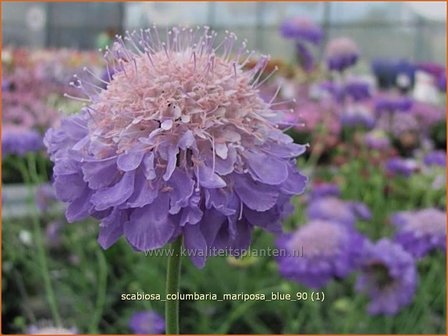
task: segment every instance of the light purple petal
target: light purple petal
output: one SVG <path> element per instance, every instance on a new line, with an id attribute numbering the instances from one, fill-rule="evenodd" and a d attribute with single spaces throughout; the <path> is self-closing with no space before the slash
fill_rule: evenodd
<path id="1" fill-rule="evenodd" d="M 289 168 L 288 166 L 289 175 L 287 179 L 282 183 L 281 188 L 282 191 L 288 194 L 293 195 L 301 194 L 305 189 L 306 185 L 308 181 L 308 178 L 300 173 L 294 168 L 291 165 Z"/>
<path id="2" fill-rule="evenodd" d="M 169 180 L 176 167 L 177 158 L 178 150 L 177 146 L 171 145 L 169 145 L 167 151 L 167 165 L 165 175 L 164 173 L 163 178 L 166 182 L 167 181 Z"/>
<path id="3" fill-rule="evenodd" d="M 97 191 L 93 194 L 91 198 L 91 202 L 95 205 L 95 210 L 104 210 L 110 207 L 119 205 L 125 202 L 132 194 L 134 190 L 135 171 L 132 171 L 124 173 L 120 181 L 111 187 L 102 189 Z"/>
<path id="4" fill-rule="evenodd" d="M 84 192 L 76 199 L 70 203 L 66 211 L 66 215 L 67 221 L 71 223 L 86 218 L 89 214 L 93 207 L 89 200 L 90 192 L 88 188 L 85 188 Z"/>
<path id="5" fill-rule="evenodd" d="M 115 243 L 123 234 L 123 230 L 124 224 L 126 220 L 126 216 L 125 211 L 121 211 L 117 210 L 119 211 L 114 211 L 107 217 L 102 221 L 99 230 L 99 235 L 97 240 L 100 245 L 103 249 L 107 249 Z"/>
<path id="6" fill-rule="evenodd" d="M 226 186 L 226 185 L 225 181 L 216 174 L 214 173 L 212 169 L 203 164 L 197 166 L 196 175 L 198 179 L 200 185 L 206 188 L 221 188 Z"/>
<path id="7" fill-rule="evenodd" d="M 116 158 L 109 158 L 103 160 L 87 161 L 83 162 L 81 168 L 83 173 L 84 179 L 88 184 L 91 189 L 99 189 L 108 186 L 114 182 L 119 175 L 116 164 Z"/>
<path id="8" fill-rule="evenodd" d="M 162 193 L 153 203 L 144 207 L 134 210 L 131 215 L 129 220 L 124 227 L 124 233 L 130 244 L 140 251 L 156 249 L 162 247 L 171 239 L 175 229 L 174 225 L 168 218 L 168 196 L 166 193 Z"/>
<path id="9" fill-rule="evenodd" d="M 277 185 L 283 182 L 287 179 L 288 175 L 288 170 L 287 163 L 282 160 L 276 158 L 259 152 L 256 153 L 249 151 L 244 152 L 244 157 L 246 158 L 246 162 L 249 167 L 249 172 L 254 179 L 266 184 L 273 185 Z"/>
<path id="10" fill-rule="evenodd" d="M 243 203 L 248 207 L 253 210 L 260 211 L 264 211 L 269 209 L 273 207 L 277 200 L 279 194 L 273 188 L 268 186 L 252 180 L 248 175 L 232 174 L 235 178 L 236 182 L 234 187 L 237 194 Z"/>
<path id="11" fill-rule="evenodd" d="M 138 207 L 142 207 L 149 204 L 153 202 L 158 195 L 159 189 L 159 185 L 157 181 L 148 181 L 146 178 L 144 173 L 140 170 L 137 170 L 135 178 L 134 191 L 127 201 L 126 206 L 134 208 Z"/>
<path id="12" fill-rule="evenodd" d="M 189 198 L 193 195 L 194 189 L 194 182 L 190 175 L 184 170 L 180 169 L 176 169 L 173 173 L 167 184 L 173 189 L 170 192 L 170 202 L 171 208 L 169 213 L 177 213 L 181 207 L 188 205 Z M 177 212 L 171 212 L 172 207 L 177 209 Z"/>
<path id="13" fill-rule="evenodd" d="M 125 153 L 118 156 L 117 163 L 118 168 L 125 172 L 137 169 L 138 167 L 141 163 L 143 158 L 144 152 L 142 151 L 130 151 L 132 152 Z"/>
<path id="14" fill-rule="evenodd" d="M 80 196 L 84 192 L 86 185 L 82 178 L 79 174 L 72 174 L 70 175 L 61 175 L 55 177 L 54 187 L 57 197 L 61 200 L 65 202 L 72 201 Z"/>
<path id="15" fill-rule="evenodd" d="M 188 225 L 184 228 L 185 248 L 190 251 L 190 257 L 194 265 L 199 268 L 204 268 L 208 251 L 207 250 L 207 244 L 205 239 L 200 229 L 199 225 Z"/>
<path id="16" fill-rule="evenodd" d="M 145 175 L 148 180 L 152 180 L 157 177 L 156 176 L 156 175 L 154 167 L 154 154 L 155 153 L 151 152 L 144 157 L 143 162 L 145 168 L 144 173 L 145 171 Z"/>

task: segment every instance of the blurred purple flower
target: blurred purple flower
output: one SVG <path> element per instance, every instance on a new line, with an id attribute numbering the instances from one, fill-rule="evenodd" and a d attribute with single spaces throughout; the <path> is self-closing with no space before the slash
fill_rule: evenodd
<path id="1" fill-rule="evenodd" d="M 368 108 L 369 107 L 359 104 L 352 104 L 345 106 L 342 111 L 340 119 L 343 126 L 348 127 L 363 127 L 369 129 L 373 128 L 376 121 L 374 116 Z"/>
<path id="2" fill-rule="evenodd" d="M 437 150 L 429 153 L 424 157 L 424 161 L 425 165 L 429 166 L 436 165 L 444 167 L 446 167 L 446 152 L 441 150 Z"/>
<path id="3" fill-rule="evenodd" d="M 381 150 L 385 149 L 390 147 L 390 141 L 385 131 L 384 131 L 380 129 L 375 129 L 365 134 L 364 143 L 365 141 L 366 146 L 372 149 Z"/>
<path id="4" fill-rule="evenodd" d="M 357 80 L 352 80 L 347 82 L 344 87 L 344 91 L 345 95 L 351 98 L 355 101 L 363 101 L 371 97 L 371 88 L 368 82 Z"/>
<path id="5" fill-rule="evenodd" d="M 48 223 L 46 227 L 45 234 L 46 242 L 47 246 L 52 247 L 57 247 L 61 245 L 61 237 L 60 233 L 62 228 L 64 226 L 62 222 L 58 221 L 53 221 L 49 223 Z"/>
<path id="6" fill-rule="evenodd" d="M 414 211 L 405 211 L 394 214 L 391 218 L 391 222 L 397 227 L 397 232 L 394 238 L 396 242 L 403 246 L 403 248 L 417 258 L 422 258 L 429 252 L 436 249 L 446 250 L 446 213 L 437 209 L 431 208 Z"/>
<path id="7" fill-rule="evenodd" d="M 2 79 L 2 92 L 10 91 L 12 89 L 13 85 L 11 81 L 7 79 Z"/>
<path id="8" fill-rule="evenodd" d="M 8 124 L 20 127 L 26 127 L 36 129 L 45 129 L 53 125 L 59 120 L 57 111 L 46 104 L 49 95 L 56 92 L 56 88 L 47 81 L 39 78 L 33 69 L 18 67 L 10 74 L 4 74 L 3 81 L 9 83 L 9 90 L 2 90 L 2 120 L 4 125 Z"/>
<path id="9" fill-rule="evenodd" d="M 316 24 L 307 18 L 301 17 L 294 17 L 283 22 L 280 28 L 280 31 L 283 37 L 296 40 L 297 41 L 306 41 L 316 45 L 320 43 L 323 37 L 323 32 L 321 28 Z"/>
<path id="10" fill-rule="evenodd" d="M 65 119 L 59 128 L 49 129 L 44 140 L 54 163 L 54 184 L 57 197 L 68 204 L 66 216 L 70 223 L 91 216 L 101 221 L 98 241 L 103 248 L 110 248 L 123 234 L 134 249 L 144 251 L 160 248 L 183 234 L 185 248 L 203 252 L 192 254 L 191 258 L 196 267 L 204 267 L 209 249 L 243 249 L 249 247 L 253 227 L 258 226 L 272 232 L 281 231 L 281 221 L 292 209 L 289 203 L 292 196 L 303 193 L 307 179 L 296 169 L 296 157 L 304 153 L 307 147 L 296 144 L 278 128 L 278 114 L 273 112 L 269 103 L 264 102 L 251 78 L 258 78 L 269 62 L 267 57 L 261 57 L 253 68 L 246 70 L 234 60 L 221 57 L 215 54 L 209 28 L 205 27 L 197 31 L 173 29 L 171 33 L 176 42 L 140 53 L 125 49 L 122 43 L 115 42 L 113 48 L 105 54 L 106 60 L 120 64 L 124 68 L 116 74 L 106 90 L 99 92 L 80 82 L 76 84 L 90 94 L 87 106 L 78 114 Z M 156 27 L 144 31 L 143 36 L 128 33 L 127 38 L 139 45 L 146 43 L 153 45 L 152 35 Z M 227 33 L 224 54 L 228 55 L 237 37 L 232 33 Z M 128 62 L 116 61 L 116 55 L 126 56 Z"/>
<path id="11" fill-rule="evenodd" d="M 420 132 L 420 127 L 419 123 L 413 114 L 401 113 L 391 115 L 381 115 L 377 121 L 377 125 L 379 129 L 384 130 L 390 133 L 393 137 L 398 138 L 403 134 L 408 132 L 412 132 L 419 136 Z"/>
<path id="12" fill-rule="evenodd" d="M 442 65 L 437 63 L 431 62 L 420 62 L 416 64 L 416 69 L 420 70 L 429 74 L 435 78 L 438 78 L 441 74 L 445 74 L 446 70 L 445 66 Z"/>
<path id="13" fill-rule="evenodd" d="M 312 288 L 318 289 L 324 286 L 331 280 L 335 278 L 343 278 L 353 271 L 357 265 L 363 249 L 364 239 L 359 233 L 340 225 L 330 221 L 318 220 L 313 220 L 293 233 L 282 235 L 277 241 L 277 247 L 286 253 L 277 259 L 280 274 L 286 278 L 303 284 Z"/>
<path id="14" fill-rule="evenodd" d="M 404 112 L 408 111 L 412 108 L 413 104 L 413 100 L 406 96 L 399 96 L 387 95 L 381 94 L 383 95 L 377 95 L 374 99 L 374 109 L 376 113 L 380 115 L 384 113 Z"/>
<path id="15" fill-rule="evenodd" d="M 368 307 L 368 312 L 373 315 L 380 314 L 392 315 L 398 313 L 401 308 L 411 303 L 415 293 L 418 277 L 415 262 L 412 256 L 404 250 L 401 246 L 385 238 L 374 244 L 366 242 L 361 263 L 361 268 L 356 285 L 356 290 L 367 294 L 371 300 Z"/>
<path id="16" fill-rule="evenodd" d="M 399 87 L 406 88 L 413 86 L 415 79 L 415 66 L 407 61 L 406 60 L 384 59 L 376 59 L 371 62 L 372 70 L 376 77 L 377 78 L 378 86 L 383 89 L 386 89 L 397 86 Z"/>
<path id="17" fill-rule="evenodd" d="M 413 159 L 406 159 L 398 157 L 394 157 L 394 158 L 389 159 L 385 164 L 386 171 L 394 175 L 402 175 L 408 177 L 413 173 L 417 171 L 419 167 L 417 162 Z"/>
<path id="18" fill-rule="evenodd" d="M 37 131 L 19 127 L 7 126 L 2 128 L 2 156 L 11 155 L 17 155 L 21 156 L 26 154 L 30 152 L 36 152 L 43 149 L 42 137 Z"/>
<path id="19" fill-rule="evenodd" d="M 351 202 L 351 207 L 353 211 L 357 217 L 358 218 L 364 221 L 368 221 L 372 219 L 372 215 L 370 210 L 367 205 L 361 202 Z"/>
<path id="20" fill-rule="evenodd" d="M 444 93 L 446 93 L 446 88 L 447 82 L 446 73 L 442 73 L 437 79 L 437 86 L 440 91 Z"/>
<path id="21" fill-rule="evenodd" d="M 426 132 L 433 126 L 442 121 L 443 122 L 446 117 L 446 113 L 445 108 L 432 104 L 418 101 L 414 101 L 410 110 L 410 114 L 418 121 L 420 132 Z"/>
<path id="22" fill-rule="evenodd" d="M 351 39 L 344 37 L 340 38 L 336 38 L 330 41 L 327 46 L 325 54 L 327 65 L 329 69 L 341 72 L 357 63 L 360 53 L 358 47 L 355 42 Z"/>
<path id="23" fill-rule="evenodd" d="M 129 327 L 134 334 L 163 334 L 165 331 L 165 322 L 162 316 L 157 313 L 153 311 L 143 311 L 135 313 L 131 316 L 129 322 Z"/>
<path id="24" fill-rule="evenodd" d="M 339 197 L 341 193 L 339 186 L 335 184 L 331 183 L 320 183 L 318 184 L 314 184 L 311 189 L 310 196 L 311 199 L 315 199 L 330 196 Z"/>
<path id="25" fill-rule="evenodd" d="M 314 64 L 314 57 L 309 49 L 304 43 L 300 42 L 296 42 L 296 51 L 298 56 L 299 62 L 299 63 L 303 69 L 307 72 L 308 72 L 312 71 Z"/>
<path id="26" fill-rule="evenodd" d="M 367 207 L 361 203 L 357 202 L 344 201 L 335 197 L 324 197 L 322 198 L 312 199 L 307 210 L 307 215 L 310 220 L 326 220 L 339 223 L 350 228 L 353 228 L 357 219 L 368 220 L 370 219 L 370 212 Z"/>

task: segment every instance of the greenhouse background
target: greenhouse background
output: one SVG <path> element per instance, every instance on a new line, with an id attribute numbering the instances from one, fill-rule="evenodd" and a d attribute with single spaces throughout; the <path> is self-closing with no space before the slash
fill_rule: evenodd
<path id="1" fill-rule="evenodd" d="M 3 3 L 2 20 L 4 25 L 3 34 L 3 44 L 10 45 L 40 47 L 69 47 L 83 49 L 95 48 L 98 34 L 108 30 L 118 32 L 155 24 L 162 28 L 173 24 L 192 25 L 209 25 L 217 31 L 225 30 L 230 26 L 238 36 L 248 39 L 249 47 L 274 56 L 291 59 L 294 51 L 290 44 L 278 35 L 278 26 L 285 18 L 298 15 L 310 18 L 324 28 L 326 40 L 338 36 L 349 36 L 357 42 L 367 59 L 378 57 L 400 57 L 415 61 L 428 60 L 446 63 L 446 40 L 444 36 L 446 28 L 446 4 L 441 2 L 391 2 L 358 3 L 338 1 L 334 2 L 271 3 L 263 2 L 201 2 L 185 4 L 178 2 L 142 3 L 32 3 Z"/>

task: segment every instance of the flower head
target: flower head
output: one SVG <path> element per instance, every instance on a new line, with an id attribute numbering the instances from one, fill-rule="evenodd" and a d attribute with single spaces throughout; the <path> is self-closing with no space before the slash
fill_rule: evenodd
<path id="1" fill-rule="evenodd" d="M 311 189 L 310 196 L 312 199 L 326 197 L 330 196 L 339 197 L 341 192 L 339 187 L 337 184 L 329 183 L 321 183 L 317 184 L 314 184 Z"/>
<path id="2" fill-rule="evenodd" d="M 391 220 L 398 230 L 395 236 L 395 241 L 402 245 L 405 249 L 414 256 L 420 258 L 424 256 L 430 251 L 434 249 L 439 249 L 446 250 L 446 216 L 445 212 L 432 208 L 415 211 L 406 211 L 397 213 L 392 216 Z"/>
<path id="3" fill-rule="evenodd" d="M 446 93 L 446 88 L 447 82 L 446 73 L 444 72 L 438 76 L 436 84 L 438 88 L 441 92 Z"/>
<path id="4" fill-rule="evenodd" d="M 308 18 L 300 17 L 294 17 L 283 22 L 280 28 L 281 33 L 283 37 L 296 40 L 297 41 L 304 41 L 309 42 L 316 45 L 320 43 L 323 37 L 323 33 L 322 29 Z"/>
<path id="5" fill-rule="evenodd" d="M 384 115 L 379 118 L 378 123 L 379 128 L 390 132 L 393 137 L 398 138 L 402 135 L 412 133 L 416 134 L 417 137 L 420 132 L 419 123 L 413 115 L 404 113 L 399 113 L 391 116 Z"/>
<path id="6" fill-rule="evenodd" d="M 360 53 L 358 47 L 354 41 L 350 39 L 345 37 L 337 38 L 330 41 L 327 46 L 325 54 L 326 54 L 327 67 L 331 70 L 342 71 L 356 63 L 359 57 Z"/>
<path id="7" fill-rule="evenodd" d="M 415 80 L 415 71 L 416 69 L 414 65 L 405 60 L 389 59 L 376 59 L 372 61 L 372 70 L 377 79 L 378 85 L 381 88 L 385 89 L 398 86 L 404 89 L 408 89 L 411 85 L 412 86 Z"/>
<path id="8" fill-rule="evenodd" d="M 406 177 L 408 177 L 413 173 L 417 171 L 419 167 L 417 162 L 413 159 L 406 159 L 398 157 L 394 157 L 394 158 L 389 159 L 385 164 L 386 171 L 391 174 L 396 175 L 402 175 Z"/>
<path id="9" fill-rule="evenodd" d="M 282 236 L 278 239 L 277 244 L 279 248 L 285 250 L 286 254 L 277 259 L 280 273 L 285 277 L 313 288 L 320 288 L 324 286 L 333 278 L 341 278 L 347 276 L 356 266 L 362 250 L 364 239 L 361 235 L 349 229 L 331 221 L 319 220 L 314 220 L 299 228 L 296 232 Z"/>
<path id="10" fill-rule="evenodd" d="M 401 246 L 386 239 L 383 239 L 374 244 L 366 242 L 361 264 L 361 270 L 356 283 L 356 290 L 365 293 L 370 297 L 371 301 L 368 307 L 368 312 L 373 315 L 380 314 L 392 315 L 397 313 L 402 307 L 408 305 L 412 300 L 415 293 L 417 281 L 417 274 L 415 262 L 412 256 L 404 250 Z"/>
<path id="11" fill-rule="evenodd" d="M 340 117 L 342 125 L 348 127 L 363 127 L 367 129 L 373 128 L 375 124 L 375 118 L 372 112 L 368 108 L 367 106 L 360 104 L 350 104 L 344 108 L 342 112 Z"/>
<path id="12" fill-rule="evenodd" d="M 311 200 L 307 210 L 307 215 L 310 220 L 320 219 L 321 220 L 327 220 L 338 223 L 351 228 L 355 225 L 357 219 L 369 220 L 371 216 L 369 209 L 362 203 L 344 201 L 335 197 L 324 197 Z"/>
<path id="13" fill-rule="evenodd" d="M 389 148 L 390 144 L 390 141 L 385 131 L 379 129 L 375 129 L 365 134 L 364 142 L 369 148 L 378 150 L 385 149 Z"/>
<path id="14" fill-rule="evenodd" d="M 289 209 L 289 198 L 304 191 L 306 178 L 297 171 L 295 158 L 306 150 L 305 146 L 294 144 L 291 138 L 278 129 L 276 120 L 282 120 L 259 95 L 257 82 L 269 58 L 263 57 L 248 71 L 243 70 L 244 62 L 239 62 L 245 51 L 245 44 L 238 50 L 236 58 L 230 57 L 236 37 L 229 32 L 219 46 L 214 47 L 216 34 L 206 27 L 201 29 L 174 28 L 167 33 L 166 41 L 162 43 L 158 30 L 153 28 L 129 34 L 123 39 L 119 37 L 111 49 L 107 49 L 105 57 L 118 71 L 104 90 L 78 77 L 74 84 L 88 94 L 87 105 L 80 113 L 64 120 L 60 128 L 48 130 L 45 141 L 52 159 L 55 163 L 54 172 L 56 195 L 67 204 L 66 218 L 72 222 L 90 216 L 100 219 L 99 244 L 107 249 L 123 235 L 135 250 L 142 251 L 159 248 L 183 234 L 186 249 L 207 251 L 211 248 L 243 248 L 249 245 L 253 226 L 276 232 L 280 230 L 280 221 Z M 204 266 L 206 253 L 197 253 L 192 259 L 197 266 Z"/>
<path id="15" fill-rule="evenodd" d="M 437 150 L 429 153 L 424 157 L 424 161 L 425 165 L 429 166 L 438 165 L 436 166 L 446 167 L 446 152 L 441 150 Z"/>
<path id="16" fill-rule="evenodd" d="M 131 317 L 129 321 L 129 327 L 134 334 L 160 334 L 164 333 L 165 329 L 165 322 L 163 318 L 157 313 L 153 311 L 142 311 L 140 312 L 134 313 Z"/>
<path id="17" fill-rule="evenodd" d="M 349 97 L 355 101 L 363 101 L 371 97 L 371 88 L 368 82 L 357 80 L 352 80 L 350 81 L 344 85 L 344 94 Z"/>
<path id="18" fill-rule="evenodd" d="M 378 95 L 375 99 L 374 103 L 374 107 L 376 114 L 380 115 L 384 113 L 405 112 L 409 111 L 413 105 L 413 101 L 409 98 L 405 96 L 383 95 Z"/>
<path id="19" fill-rule="evenodd" d="M 446 114 L 445 109 L 440 106 L 434 104 L 418 101 L 414 101 L 410 110 L 410 114 L 418 121 L 419 127 L 420 132 L 427 132 L 431 127 L 435 125 L 439 122 L 445 123 L 445 116 Z"/>
<path id="20" fill-rule="evenodd" d="M 42 137 L 37 131 L 21 127 L 7 126 L 2 129 L 2 156 L 9 155 L 17 155 L 21 156 L 26 154 L 30 152 L 36 152 L 42 149 L 43 147 Z"/>

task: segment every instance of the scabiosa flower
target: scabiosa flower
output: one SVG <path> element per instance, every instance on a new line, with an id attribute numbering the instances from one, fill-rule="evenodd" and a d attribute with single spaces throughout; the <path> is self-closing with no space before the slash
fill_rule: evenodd
<path id="1" fill-rule="evenodd" d="M 413 159 L 406 159 L 398 157 L 395 157 L 390 159 L 385 163 L 385 167 L 387 172 L 393 175 L 401 175 L 407 177 L 408 177 L 418 170 L 419 167 L 417 162 Z"/>
<path id="2" fill-rule="evenodd" d="M 396 113 L 398 114 L 388 115 L 384 114 L 378 118 L 377 123 L 378 128 L 386 131 L 390 133 L 392 137 L 398 139 L 402 136 L 408 134 L 412 134 L 415 138 L 416 142 L 419 138 L 420 132 L 419 123 L 413 115 L 405 113 Z"/>
<path id="3" fill-rule="evenodd" d="M 365 134 L 364 141 L 367 147 L 378 150 L 386 149 L 390 147 L 390 141 L 385 131 L 379 129 L 375 129 Z"/>
<path id="4" fill-rule="evenodd" d="M 446 74 L 445 72 L 441 74 L 440 74 L 437 79 L 437 83 L 436 83 L 438 88 L 440 92 L 445 93 L 446 93 L 446 89 L 447 81 Z"/>
<path id="5" fill-rule="evenodd" d="M 312 71 L 314 64 L 314 56 L 310 49 L 310 44 L 317 45 L 321 42 L 323 36 L 323 32 L 321 28 L 310 20 L 306 18 L 297 17 L 286 20 L 281 26 L 280 30 L 283 37 L 294 40 L 297 55 L 299 63 L 306 72 Z"/>
<path id="6" fill-rule="evenodd" d="M 395 241 L 404 247 L 404 249 L 410 253 L 415 257 L 420 258 L 424 257 L 427 253 L 435 249 L 439 249 L 446 250 L 446 213 L 437 209 L 431 208 L 415 211 L 405 211 L 394 214 L 391 218 L 391 222 L 397 227 L 397 232 L 394 238 Z"/>
<path id="7" fill-rule="evenodd" d="M 354 41 L 350 39 L 345 37 L 335 38 L 329 42 L 326 48 L 326 58 L 328 69 L 341 72 L 357 63 L 360 53 L 358 47 Z"/>
<path id="8" fill-rule="evenodd" d="M 375 120 L 374 116 L 367 106 L 360 104 L 349 104 L 343 109 L 341 115 L 340 119 L 343 126 L 348 127 L 362 127 L 368 129 L 373 128 L 375 124 Z"/>
<path id="9" fill-rule="evenodd" d="M 437 150 L 429 153 L 425 156 L 423 160 L 426 166 L 432 166 L 434 165 L 439 166 L 446 167 L 446 152 L 441 150 Z"/>
<path id="10" fill-rule="evenodd" d="M 427 62 L 418 62 L 416 66 L 418 70 L 424 71 L 425 72 L 431 75 L 436 78 L 440 76 L 441 74 L 446 73 L 446 68 L 442 65 L 437 63 Z"/>
<path id="11" fill-rule="evenodd" d="M 79 78 L 73 83 L 88 95 L 87 105 L 81 112 L 62 121 L 61 128 L 49 130 L 44 140 L 54 163 L 54 183 L 57 196 L 68 205 L 66 216 L 71 223 L 91 215 L 100 220 L 99 244 L 104 248 L 111 247 L 123 234 L 134 249 L 141 251 L 157 249 L 183 235 L 185 248 L 205 252 L 196 254 L 192 260 L 198 268 L 204 265 L 208 250 L 212 248 L 246 248 L 250 243 L 252 229 L 255 225 L 274 232 L 280 231 L 280 221 L 290 209 L 289 201 L 292 196 L 302 193 L 307 179 L 297 171 L 295 158 L 303 153 L 307 147 L 293 143 L 291 138 L 276 127 L 280 112 L 274 113 L 258 94 L 258 79 L 269 59 L 263 56 L 251 70 L 244 71 L 240 60 L 245 51 L 244 41 L 235 59 L 230 56 L 236 36 L 229 32 L 220 46 L 213 48 L 216 34 L 206 27 L 201 29 L 174 28 L 167 33 L 166 42 L 161 42 L 157 28 L 152 28 L 118 38 L 111 49 L 106 50 L 105 59 L 119 69 L 105 91 Z M 221 57 L 215 53 L 224 48 Z"/>
<path id="12" fill-rule="evenodd" d="M 163 334 L 165 330 L 165 322 L 163 318 L 157 313 L 153 311 L 143 311 L 135 313 L 131 316 L 129 322 L 129 327 L 134 334 Z"/>
<path id="13" fill-rule="evenodd" d="M 280 274 L 286 278 L 316 289 L 323 287 L 331 280 L 335 278 L 342 278 L 346 276 L 357 266 L 362 250 L 364 239 L 360 234 L 343 226 L 334 223 L 330 221 L 320 220 L 314 220 L 303 226 L 293 233 L 282 235 L 277 241 L 278 248 L 287 252 L 277 259 Z"/>
<path id="14" fill-rule="evenodd" d="M 307 215 L 310 220 L 320 219 L 321 220 L 329 220 L 351 228 L 355 225 L 357 219 L 366 220 L 370 220 L 371 216 L 369 209 L 363 203 L 344 201 L 335 197 L 324 197 L 322 198 L 312 199 L 307 210 Z"/>
<path id="15" fill-rule="evenodd" d="M 355 101 L 363 101 L 371 97 L 371 88 L 369 84 L 367 82 L 359 80 L 352 80 L 350 81 L 344 85 L 344 89 L 343 90 L 345 95 L 349 97 Z"/>
<path id="16" fill-rule="evenodd" d="M 340 189 L 338 185 L 333 183 L 319 183 L 313 185 L 310 194 L 311 199 L 326 197 L 330 196 L 339 197 L 341 193 Z"/>
<path id="17" fill-rule="evenodd" d="M 387 59 L 374 59 L 371 64 L 372 70 L 377 79 L 378 86 L 383 89 L 386 89 L 397 86 L 403 89 L 408 89 L 414 84 L 415 78 L 415 73 L 416 69 L 414 65 L 405 60 Z"/>
<path id="18" fill-rule="evenodd" d="M 30 152 L 36 152 L 42 149 L 43 147 L 42 137 L 37 131 L 20 127 L 11 126 L 7 126 L 2 129 L 2 156 L 9 155 L 17 155 L 22 156 Z"/>
<path id="19" fill-rule="evenodd" d="M 412 256 L 404 250 L 401 246 L 385 238 L 374 244 L 366 242 L 361 263 L 361 270 L 356 283 L 356 290 L 365 293 L 370 297 L 371 301 L 368 307 L 368 312 L 373 315 L 380 314 L 392 315 L 397 313 L 402 307 L 411 303 L 415 293 L 417 281 L 417 274 L 415 262 Z"/>
<path id="20" fill-rule="evenodd" d="M 383 95 L 379 95 L 375 98 L 374 105 L 375 112 L 379 115 L 386 113 L 405 112 L 410 110 L 413 105 L 413 101 L 409 98 L 405 96 Z"/>
<path id="21" fill-rule="evenodd" d="M 427 132 L 436 124 L 441 121 L 445 124 L 445 116 L 446 114 L 445 109 L 440 106 L 434 104 L 423 102 L 418 101 L 414 101 L 410 110 L 410 114 L 418 121 L 419 127 L 420 132 Z"/>
<path id="22" fill-rule="evenodd" d="M 287 20 L 283 22 L 280 28 L 281 33 L 283 37 L 296 40 L 297 41 L 305 41 L 317 45 L 320 43 L 323 37 L 323 32 L 321 28 L 316 24 L 307 18 L 301 17 L 295 17 Z"/>

